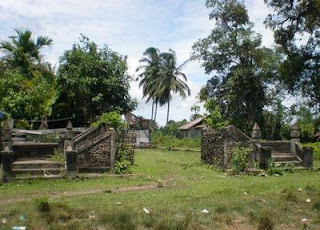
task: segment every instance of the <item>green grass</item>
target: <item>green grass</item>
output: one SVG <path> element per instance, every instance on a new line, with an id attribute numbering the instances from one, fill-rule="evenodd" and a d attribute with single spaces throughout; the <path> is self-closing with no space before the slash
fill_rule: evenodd
<path id="1" fill-rule="evenodd" d="M 184 138 L 180 139 L 170 135 L 166 135 L 159 133 L 153 133 L 151 137 L 151 140 L 152 144 L 158 146 L 156 147 L 161 147 L 169 149 L 173 149 L 175 148 L 185 150 L 195 150 L 199 151 L 200 150 L 201 140 L 200 138 Z"/>
<path id="2" fill-rule="evenodd" d="M 200 163 L 200 153 L 190 152 L 173 152 L 161 150 L 137 150 L 133 176 L 122 178 L 116 178 L 108 176 L 99 179 L 43 181 L 15 182 L 9 183 L 0 188 L 0 220 L 6 218 L 6 224 L 0 224 L 0 229 L 9 229 L 20 222 L 19 218 L 22 214 L 27 218 L 23 223 L 30 229 L 171 229 L 265 229 L 272 226 L 276 229 L 303 229 L 305 224 L 311 229 L 320 229 L 320 188 L 319 171 L 302 171 L 286 174 L 280 177 L 272 176 L 263 177 L 259 176 L 230 176 L 223 172 L 216 171 Z M 120 192 L 105 192 L 110 190 L 114 191 L 118 187 L 158 184 L 160 179 L 164 186 L 159 188 L 147 190 Z M 96 193 L 72 195 L 73 192 L 96 191 Z M 144 213 L 143 208 L 147 208 L 151 214 Z M 207 214 L 201 212 L 202 208 L 208 210 Z M 304 218 L 308 220 L 304 223 L 300 220 Z M 302 192 L 298 192 L 298 188 L 302 188 Z M 8 204 L 1 203 L 10 200 Z M 310 199 L 310 204 L 305 200 Z"/>

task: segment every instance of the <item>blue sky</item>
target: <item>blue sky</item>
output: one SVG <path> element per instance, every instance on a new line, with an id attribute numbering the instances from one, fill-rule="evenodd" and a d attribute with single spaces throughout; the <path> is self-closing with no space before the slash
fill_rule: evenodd
<path id="1" fill-rule="evenodd" d="M 205 0 L 56 0 L 52 1 L 42 0 L 0 0 L 0 39 L 5 40 L 14 33 L 13 28 L 27 28 L 34 32 L 34 36 L 45 35 L 53 39 L 53 44 L 52 48 L 44 50 L 45 59 L 54 64 L 58 64 L 59 58 L 65 50 L 69 49 L 77 42 L 81 32 L 102 47 L 105 43 L 112 49 L 128 57 L 129 73 L 133 76 L 145 49 L 152 46 L 158 48 L 162 51 L 166 51 L 170 48 L 176 51 L 179 64 L 187 60 L 191 52 L 192 44 L 199 39 L 206 37 L 214 26 L 214 22 L 208 19 L 209 10 L 205 6 Z M 190 119 L 190 107 L 196 103 L 196 96 L 200 89 L 210 77 L 205 74 L 199 63 L 191 62 L 182 70 L 187 76 L 192 95 L 185 100 L 181 100 L 178 96 L 174 96 L 171 105 L 170 119 L 175 120 Z M 272 32 L 265 29 L 263 22 L 269 11 L 261 0 L 245 0 L 251 21 L 255 23 L 255 31 L 263 34 L 263 45 L 270 47 L 273 43 Z M 142 92 L 137 82 L 132 82 L 130 94 L 139 100 L 139 106 L 134 113 L 149 118 L 151 111 L 151 105 L 146 103 L 142 100 Z M 166 105 L 158 111 L 157 122 L 164 126 L 166 117 Z"/>

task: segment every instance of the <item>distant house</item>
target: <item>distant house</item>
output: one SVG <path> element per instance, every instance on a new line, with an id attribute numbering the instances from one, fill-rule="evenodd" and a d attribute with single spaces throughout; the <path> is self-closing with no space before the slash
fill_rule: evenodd
<path id="1" fill-rule="evenodd" d="M 150 134 L 152 130 L 151 127 L 151 121 L 150 119 L 146 119 L 142 117 L 139 117 L 130 112 L 123 115 L 125 119 L 127 123 L 128 122 L 130 130 L 134 132 L 136 137 L 136 147 L 149 147 L 150 143 Z"/>
<path id="2" fill-rule="evenodd" d="M 198 118 L 180 127 L 179 128 L 179 129 L 181 133 L 181 137 L 185 138 L 189 138 L 200 137 L 202 136 L 202 129 L 208 126 L 204 123 L 205 118 L 206 120 L 206 115 L 205 117 Z"/>
<path id="3" fill-rule="evenodd" d="M 5 119 L 6 117 L 5 113 L 4 113 L 0 111 L 0 119 Z"/>

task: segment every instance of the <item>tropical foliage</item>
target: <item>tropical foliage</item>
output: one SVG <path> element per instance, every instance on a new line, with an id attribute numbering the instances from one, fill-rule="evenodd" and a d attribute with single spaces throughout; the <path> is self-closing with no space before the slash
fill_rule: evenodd
<path id="1" fill-rule="evenodd" d="M 130 76 L 126 73 L 127 69 L 126 57 L 120 55 L 106 46 L 102 48 L 100 48 L 86 37 L 82 36 L 79 44 L 74 44 L 71 50 L 67 50 L 61 58 L 58 73 L 58 83 L 61 88 L 61 94 L 55 106 L 56 113 L 56 117 L 74 117 L 74 124 L 79 125 L 83 125 L 88 122 L 92 123 L 96 117 L 106 112 L 119 111 L 122 113 L 133 110 L 136 106 L 136 102 L 132 100 L 129 94 L 129 84 Z"/>
<path id="2" fill-rule="evenodd" d="M 6 55 L 1 58 L 0 84 L 0 88 L 6 90 L 0 90 L 0 109 L 7 112 L 13 117 L 17 119 L 45 119 L 52 114 L 52 106 L 55 102 L 58 96 L 58 92 L 56 88 L 56 80 L 52 69 L 48 63 L 42 61 L 41 49 L 46 46 L 51 46 L 52 40 L 47 37 L 40 36 L 35 39 L 32 36 L 31 30 L 15 29 L 16 34 L 9 37 L 10 41 L 0 41 L 0 48 Z"/>
<path id="3" fill-rule="evenodd" d="M 147 102 L 152 99 L 153 103 L 152 104 L 156 103 L 156 109 L 158 104 L 161 106 L 167 103 L 168 104 L 166 124 L 169 120 L 170 102 L 172 98 L 173 94 L 178 93 L 183 99 L 190 95 L 190 90 L 187 84 L 187 78 L 185 74 L 181 72 L 182 65 L 177 67 L 177 60 L 176 53 L 171 49 L 167 52 L 160 53 L 158 49 L 151 47 L 144 52 L 145 57 L 140 60 L 144 65 L 139 66 L 136 71 L 145 70 L 139 74 L 140 80 L 139 85 L 143 87 L 143 96 L 147 98 Z M 153 106 L 152 108 L 152 115 L 153 113 Z"/>
<path id="4" fill-rule="evenodd" d="M 271 71 L 268 55 L 273 52 L 265 48 L 261 47 L 261 36 L 252 30 L 253 25 L 249 20 L 247 11 L 243 2 L 232 0 L 223 1 L 217 0 L 208 0 L 206 6 L 212 10 L 210 14 L 210 19 L 216 21 L 216 26 L 208 37 L 200 40 L 194 44 L 193 48 L 194 52 L 193 58 L 201 60 L 207 74 L 213 74 L 213 76 L 207 83 L 206 87 L 200 96 L 203 98 L 204 92 L 207 91 L 208 96 L 214 99 L 219 106 L 223 117 L 238 127 L 248 132 L 252 129 L 254 121 L 263 124 L 263 109 L 266 103 L 266 83 L 271 76 L 270 69 Z"/>

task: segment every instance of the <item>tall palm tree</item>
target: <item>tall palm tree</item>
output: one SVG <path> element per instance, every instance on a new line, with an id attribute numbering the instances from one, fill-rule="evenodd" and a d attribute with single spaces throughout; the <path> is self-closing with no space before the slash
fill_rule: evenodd
<path id="1" fill-rule="evenodd" d="M 7 53 L 7 55 L 4 59 L 6 64 L 13 68 L 19 67 L 28 77 L 32 77 L 32 73 L 36 64 L 40 64 L 42 57 L 40 53 L 40 49 L 46 46 L 52 46 L 52 39 L 46 36 L 40 36 L 35 39 L 32 36 L 32 32 L 26 28 L 26 30 L 22 29 L 15 29 L 15 35 L 9 37 L 10 41 L 0 41 L 0 49 Z"/>
<path id="2" fill-rule="evenodd" d="M 144 57 L 138 61 L 144 65 L 140 65 L 136 70 L 137 72 L 141 70 L 144 70 L 138 75 L 140 79 L 139 86 L 139 87 L 143 87 L 143 97 L 146 97 L 148 103 L 151 99 L 152 101 L 152 107 L 151 120 L 156 119 L 157 108 L 158 102 L 159 104 L 159 99 L 157 90 L 153 87 L 152 86 L 152 82 L 156 81 L 155 80 L 160 78 L 160 53 L 159 49 L 152 47 L 150 47 L 143 53 Z M 154 112 L 154 107 L 156 104 L 156 108 Z"/>
<path id="3" fill-rule="evenodd" d="M 166 123 L 168 124 L 169 119 L 170 103 L 173 94 L 179 93 L 179 94 L 183 99 L 190 95 L 190 89 L 187 84 L 187 78 L 184 73 L 180 72 L 186 62 L 185 62 L 177 68 L 177 60 L 176 53 L 170 48 L 169 52 L 165 52 L 160 54 L 160 58 L 161 66 L 160 72 L 161 78 L 156 81 L 152 82 L 153 87 L 158 87 L 157 91 L 159 96 L 159 101 L 160 105 L 167 103 L 168 105 L 167 112 L 167 116 Z"/>

